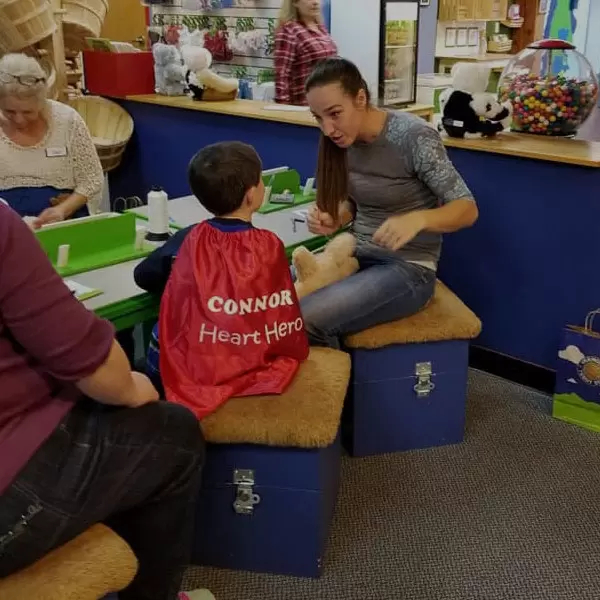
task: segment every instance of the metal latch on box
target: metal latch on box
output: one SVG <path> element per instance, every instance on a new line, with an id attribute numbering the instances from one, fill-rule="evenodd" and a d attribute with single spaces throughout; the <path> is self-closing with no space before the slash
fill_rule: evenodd
<path id="1" fill-rule="evenodd" d="M 435 387 L 435 385 L 432 381 L 432 362 L 421 362 L 415 364 L 415 373 L 417 381 L 413 388 L 419 398 L 428 397 Z"/>
<path id="2" fill-rule="evenodd" d="M 233 506 L 236 513 L 246 515 L 253 514 L 254 506 L 260 502 L 260 496 L 253 491 L 254 479 L 254 471 L 245 469 L 234 469 L 233 482 L 237 487 L 235 500 Z"/>

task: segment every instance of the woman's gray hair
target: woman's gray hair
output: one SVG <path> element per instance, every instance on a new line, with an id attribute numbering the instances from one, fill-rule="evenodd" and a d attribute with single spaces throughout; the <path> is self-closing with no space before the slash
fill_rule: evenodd
<path id="1" fill-rule="evenodd" d="M 11 53 L 3 56 L 0 60 L 0 97 L 14 96 L 22 98 L 25 97 L 37 97 L 42 104 L 47 98 L 48 89 L 47 80 L 47 75 L 44 70 L 36 59 L 21 53 Z M 18 77 L 24 77 L 39 81 L 31 85 L 27 85 L 19 82 Z"/>

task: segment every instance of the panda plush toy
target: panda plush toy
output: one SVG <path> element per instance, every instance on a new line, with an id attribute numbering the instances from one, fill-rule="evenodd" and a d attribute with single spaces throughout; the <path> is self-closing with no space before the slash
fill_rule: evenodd
<path id="1" fill-rule="evenodd" d="M 452 87 L 444 91 L 440 96 L 440 103 L 442 118 L 438 127 L 440 131 L 444 130 L 450 137 L 458 138 L 473 137 L 491 137 L 507 128 L 510 124 L 512 117 L 512 106 L 510 102 L 500 103 L 494 95 L 485 91 L 488 85 L 490 69 L 481 64 L 464 62 L 455 64 L 452 70 Z"/>

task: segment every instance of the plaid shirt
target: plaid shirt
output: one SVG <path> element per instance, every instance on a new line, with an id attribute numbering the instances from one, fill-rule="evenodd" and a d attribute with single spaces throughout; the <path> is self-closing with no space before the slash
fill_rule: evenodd
<path id="1" fill-rule="evenodd" d="M 324 27 L 320 25 L 318 31 L 308 28 L 299 21 L 290 21 L 280 26 L 276 33 L 275 40 L 276 102 L 284 104 L 303 105 L 307 104 L 304 88 L 305 82 L 316 63 L 323 59 L 337 55 L 337 47 L 333 40 Z"/>

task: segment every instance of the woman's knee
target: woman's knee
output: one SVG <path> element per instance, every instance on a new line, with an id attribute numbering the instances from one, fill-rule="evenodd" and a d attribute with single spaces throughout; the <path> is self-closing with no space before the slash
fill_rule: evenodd
<path id="1" fill-rule="evenodd" d="M 302 299 L 300 306 L 304 322 L 305 329 L 311 346 L 324 346 L 334 348 L 339 348 L 339 341 L 336 333 L 335 322 L 335 315 L 331 310 L 335 307 L 330 304 L 320 301 L 318 297 L 313 294 Z"/>
<path id="2" fill-rule="evenodd" d="M 176 437 L 180 442 L 182 449 L 191 452 L 197 452 L 204 453 L 205 443 L 199 421 L 195 415 L 190 410 L 183 406 L 168 402 L 160 402 L 169 412 L 169 422 L 172 431 Z"/>
<path id="3" fill-rule="evenodd" d="M 165 447 L 185 453 L 196 456 L 203 461 L 205 452 L 205 443 L 199 421 L 191 411 L 183 406 L 166 401 L 159 401 L 134 410 L 141 413 L 138 417 L 148 419 L 148 426 L 156 431 L 160 431 L 160 437 L 156 442 Z"/>

